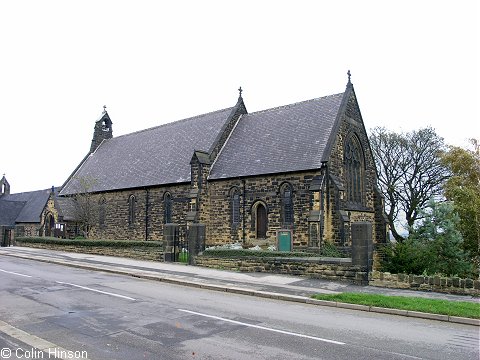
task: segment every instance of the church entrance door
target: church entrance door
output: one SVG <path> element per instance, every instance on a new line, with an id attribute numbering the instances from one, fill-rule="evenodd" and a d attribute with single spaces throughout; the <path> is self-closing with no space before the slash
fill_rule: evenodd
<path id="1" fill-rule="evenodd" d="M 264 239 L 266 238 L 267 228 L 267 216 L 266 207 L 262 204 L 258 204 L 257 208 L 256 219 L 256 237 L 259 239 Z"/>

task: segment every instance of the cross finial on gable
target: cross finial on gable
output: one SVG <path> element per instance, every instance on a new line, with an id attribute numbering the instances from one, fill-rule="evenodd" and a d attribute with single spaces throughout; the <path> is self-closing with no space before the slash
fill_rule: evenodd
<path id="1" fill-rule="evenodd" d="M 241 85 L 238 90 L 239 92 L 239 97 L 242 97 L 242 93 L 243 91 Z"/>
<path id="2" fill-rule="evenodd" d="M 103 105 L 103 112 L 106 112 L 106 105 Z"/>
<path id="3" fill-rule="evenodd" d="M 347 71 L 348 79 L 348 83 L 351 83 L 351 74 L 350 70 Z"/>

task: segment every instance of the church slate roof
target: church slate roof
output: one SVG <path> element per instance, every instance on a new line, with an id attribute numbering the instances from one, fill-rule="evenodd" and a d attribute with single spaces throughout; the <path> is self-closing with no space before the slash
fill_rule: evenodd
<path id="1" fill-rule="evenodd" d="M 242 116 L 226 144 L 213 165 L 208 179 L 212 180 L 226 178 L 316 169 L 321 167 L 324 156 L 328 149 L 329 140 L 345 94 L 341 93 L 248 114 Z"/>
<path id="2" fill-rule="evenodd" d="M 0 199 L 0 226 L 15 226 L 15 221 L 25 204 L 25 202 L 11 201 L 4 201 Z"/>
<path id="3" fill-rule="evenodd" d="M 82 178 L 91 180 L 92 184 L 87 191 L 96 192 L 130 188 L 134 188 L 165 184 L 183 183 L 191 180 L 191 173 L 190 161 L 195 150 L 209 150 L 226 123 L 234 107 L 205 114 L 106 140 L 91 154 L 85 160 L 62 188 L 60 195 L 69 195 L 80 191 L 77 180 Z"/>
<path id="4" fill-rule="evenodd" d="M 4 207 L 0 210 L 6 210 L 2 217 L 14 217 L 14 222 L 9 225 L 13 225 L 16 223 L 39 223 L 41 214 L 49 198 L 51 190 L 47 189 L 48 190 L 42 190 L 13 194 L 5 194 L 0 197 L 0 204 Z M 4 211 L 0 211 L 1 214 Z"/>
<path id="5" fill-rule="evenodd" d="M 55 208 L 57 209 L 59 218 L 62 221 L 74 221 L 78 220 L 78 210 L 75 199 L 71 197 L 55 197 Z"/>

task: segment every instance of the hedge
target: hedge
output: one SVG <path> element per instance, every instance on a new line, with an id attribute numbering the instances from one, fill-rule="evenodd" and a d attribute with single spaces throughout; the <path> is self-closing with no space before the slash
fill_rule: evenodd
<path id="1" fill-rule="evenodd" d="M 318 253 L 300 252 L 294 252 L 272 251 L 253 250 L 243 249 L 208 249 L 203 252 L 203 256 L 210 257 L 231 258 L 254 257 L 300 257 L 320 257 L 324 255 Z"/>
<path id="2" fill-rule="evenodd" d="M 19 237 L 14 240 L 19 243 L 35 243 L 57 245 L 70 245 L 74 246 L 95 247 L 129 248 L 132 247 L 161 247 L 164 243 L 157 241 L 141 241 L 119 240 L 98 240 L 76 239 L 63 239 L 51 237 Z"/>

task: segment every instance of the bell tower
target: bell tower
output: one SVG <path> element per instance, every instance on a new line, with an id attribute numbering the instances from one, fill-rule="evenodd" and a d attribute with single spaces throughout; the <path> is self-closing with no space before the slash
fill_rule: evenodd
<path id="1" fill-rule="evenodd" d="M 6 178 L 4 173 L 3 176 L 1 180 L 0 181 L 0 196 L 5 195 L 9 195 L 10 193 L 10 186 Z"/>
<path id="2" fill-rule="evenodd" d="M 104 104 L 103 109 L 104 109 L 99 119 L 95 123 L 94 132 L 90 150 L 91 153 L 93 153 L 103 141 L 109 139 L 113 137 L 112 122 L 106 110 L 106 106 Z"/>

